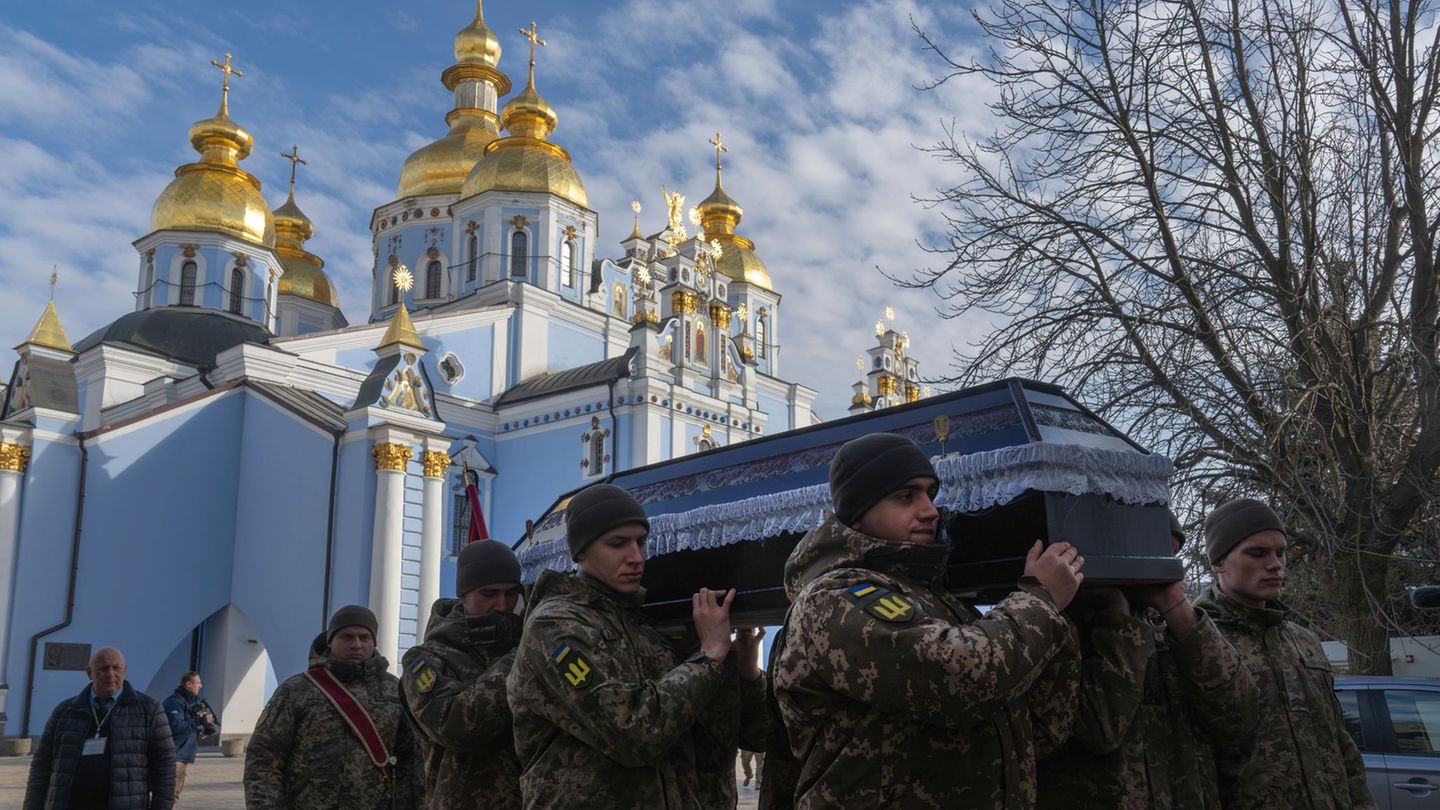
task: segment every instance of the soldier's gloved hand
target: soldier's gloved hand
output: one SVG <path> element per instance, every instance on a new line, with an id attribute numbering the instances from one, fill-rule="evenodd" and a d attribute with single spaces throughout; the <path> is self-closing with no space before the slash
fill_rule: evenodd
<path id="1" fill-rule="evenodd" d="M 756 628 L 741 628 L 736 630 L 732 646 L 736 654 L 737 669 L 741 678 L 747 681 L 754 681 L 762 675 L 759 665 L 761 650 L 761 641 L 766 633 L 763 627 Z"/>
<path id="2" fill-rule="evenodd" d="M 716 598 L 720 592 L 702 588 L 692 598 L 692 616 L 703 654 L 717 661 L 723 661 L 731 649 L 731 632 L 729 612 L 735 593 L 734 589 L 730 589 L 718 604 Z"/>
<path id="3" fill-rule="evenodd" d="M 1083 567 L 1084 559 L 1075 547 L 1065 542 L 1057 542 L 1046 547 L 1038 539 L 1027 555 L 1024 575 L 1034 577 L 1051 595 L 1059 609 L 1064 609 L 1073 599 L 1084 577 L 1080 572 Z"/>

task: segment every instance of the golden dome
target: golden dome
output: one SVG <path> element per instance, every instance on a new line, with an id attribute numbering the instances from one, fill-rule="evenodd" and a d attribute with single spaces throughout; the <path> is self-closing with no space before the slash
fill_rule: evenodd
<path id="1" fill-rule="evenodd" d="M 485 148 L 485 153 L 466 178 L 461 195 L 466 197 L 492 190 L 551 193 L 588 209 L 588 195 L 567 151 L 547 139 L 557 125 L 558 117 L 553 107 L 539 95 L 535 88 L 533 62 L 525 88 L 505 105 L 502 111 L 502 120 L 509 135 L 494 141 Z"/>
<path id="2" fill-rule="evenodd" d="M 305 250 L 304 243 L 314 234 L 313 224 L 294 201 L 293 186 L 285 203 L 274 211 L 275 250 L 285 270 L 279 281 L 278 290 L 279 295 L 292 295 L 339 309 L 338 294 L 323 270 L 323 260 Z"/>
<path id="3" fill-rule="evenodd" d="M 457 33 L 454 45 L 454 55 L 459 64 L 483 64 L 493 67 L 497 67 L 501 54 L 501 48 L 498 38 L 483 22 L 483 2 L 477 0 L 475 18 L 471 23 Z"/>
<path id="4" fill-rule="evenodd" d="M 238 167 L 238 162 L 249 155 L 253 141 L 250 135 L 228 117 L 226 106 L 223 100 L 217 117 L 197 121 L 189 130 L 190 142 L 200 155 L 200 161 L 181 166 L 175 170 L 175 178 L 159 195 L 152 210 L 151 229 L 203 230 L 221 232 L 267 246 L 274 245 L 275 235 L 270 208 L 261 194 L 259 180 Z"/>
<path id="5" fill-rule="evenodd" d="M 483 155 L 486 147 L 499 137 L 499 131 L 493 120 L 485 116 L 457 116 L 446 136 L 421 148 L 407 158 L 403 166 L 397 190 L 398 197 L 455 193 L 461 192 L 467 176 Z"/>
<path id="6" fill-rule="evenodd" d="M 716 182 L 713 192 L 697 206 L 705 241 L 718 241 L 722 248 L 721 256 L 715 263 L 717 269 L 734 281 L 743 281 L 771 291 L 772 281 L 767 267 L 754 251 L 754 243 L 734 231 L 744 216 L 740 205 L 724 191 L 717 151 Z"/>
<path id="7" fill-rule="evenodd" d="M 723 238 L 715 237 L 723 246 L 722 256 L 715 263 L 716 269 L 734 281 L 743 281 L 767 290 L 773 290 L 771 277 L 765 264 L 753 250 L 753 244 L 746 238 L 731 235 L 733 240 L 729 245 Z M 707 234 L 707 241 L 712 237 Z"/>

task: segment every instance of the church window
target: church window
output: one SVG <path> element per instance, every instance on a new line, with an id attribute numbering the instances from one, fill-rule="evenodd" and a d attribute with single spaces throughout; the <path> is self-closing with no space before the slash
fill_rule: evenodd
<path id="1" fill-rule="evenodd" d="M 622 284 L 616 283 L 613 288 L 612 297 L 612 314 L 617 317 L 622 318 L 627 317 L 627 303 L 625 290 Z"/>
<path id="2" fill-rule="evenodd" d="M 708 362 L 705 328 L 703 324 L 697 324 L 695 331 L 695 358 L 697 362 L 704 363 Z"/>
<path id="3" fill-rule="evenodd" d="M 470 502 L 464 489 L 462 477 L 458 492 L 454 492 L 451 550 L 452 555 L 458 555 L 460 551 L 467 544 L 470 518 Z"/>
<path id="4" fill-rule="evenodd" d="M 562 283 L 565 287 L 574 287 L 576 283 L 574 261 L 574 241 L 567 239 L 561 243 L 560 258 L 560 271 Z"/>
<path id="5" fill-rule="evenodd" d="M 515 277 L 524 277 L 528 275 L 527 267 L 528 261 L 528 236 L 523 230 L 517 230 L 512 233 L 510 249 L 510 276 Z"/>
<path id="6" fill-rule="evenodd" d="M 453 353 L 447 353 L 438 366 L 442 377 L 449 384 L 453 385 L 458 382 L 463 378 L 465 371 L 464 366 Z"/>
<path id="7" fill-rule="evenodd" d="M 178 304 L 184 306 L 193 306 L 195 302 L 195 292 L 198 270 L 198 264 L 193 261 L 187 261 L 182 264 Z"/>
<path id="8" fill-rule="evenodd" d="M 384 281 L 384 285 L 387 291 L 388 304 L 393 305 L 398 304 L 400 295 L 398 287 L 392 281 L 393 275 L 388 272 L 383 275 Z"/>
<path id="9" fill-rule="evenodd" d="M 767 357 L 767 319 L 766 315 L 762 314 L 757 317 L 755 328 L 755 335 L 756 349 L 759 357 Z"/>
<path id="10" fill-rule="evenodd" d="M 592 434 L 590 442 L 590 453 L 588 471 L 589 475 L 596 475 L 603 474 L 605 470 L 605 437 L 603 431 L 595 430 Z"/>
<path id="11" fill-rule="evenodd" d="M 712 441 L 708 439 L 700 439 L 697 444 L 697 452 L 705 452 L 713 449 L 714 445 Z"/>
<path id="12" fill-rule="evenodd" d="M 477 276 L 478 254 L 478 237 L 472 234 L 468 240 L 467 282 L 474 282 Z"/>
<path id="13" fill-rule="evenodd" d="M 442 269 L 441 261 L 435 260 L 428 263 L 426 271 L 426 282 L 425 295 L 427 299 L 438 299 L 441 295 Z"/>
<path id="14" fill-rule="evenodd" d="M 244 272 L 240 267 L 231 269 L 228 309 L 231 313 L 239 315 L 243 312 Z"/>

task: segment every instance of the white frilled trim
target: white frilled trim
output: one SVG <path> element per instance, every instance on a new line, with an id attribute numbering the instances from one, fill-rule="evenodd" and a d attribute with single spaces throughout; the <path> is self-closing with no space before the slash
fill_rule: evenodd
<path id="1" fill-rule="evenodd" d="M 976 512 L 1009 503 L 1028 491 L 1106 495 L 1127 504 L 1165 504 L 1169 502 L 1168 480 L 1174 469 L 1168 459 L 1159 455 L 1065 444 L 1035 443 L 933 460 L 941 481 L 937 505 L 958 512 Z M 828 483 L 651 517 L 647 557 L 681 551 L 711 548 L 819 527 L 831 505 Z M 563 538 L 544 541 L 520 550 L 518 557 L 528 581 L 545 568 L 566 572 L 573 567 Z"/>
<path id="2" fill-rule="evenodd" d="M 1033 443 L 933 460 L 941 481 L 937 505 L 954 511 L 975 512 L 1011 502 L 1027 491 L 1058 493 L 1106 495 L 1126 504 L 1169 504 L 1168 481 L 1173 472 L 1171 461 L 1158 454 L 1145 455 L 1133 451 L 1096 448 L 1069 444 Z"/>

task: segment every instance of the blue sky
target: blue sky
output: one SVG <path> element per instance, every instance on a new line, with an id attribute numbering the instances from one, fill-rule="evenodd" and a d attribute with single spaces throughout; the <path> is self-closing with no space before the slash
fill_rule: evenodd
<path id="1" fill-rule="evenodd" d="M 548 44 L 537 57 L 537 86 L 560 113 L 554 140 L 569 149 L 601 219 L 600 255 L 616 256 L 630 225 L 629 201 L 639 196 L 650 228 L 660 227 L 662 183 L 698 202 L 713 185 L 713 153 L 706 142 L 718 128 L 728 145 L 726 190 L 746 209 L 740 232 L 754 239 L 782 295 L 782 375 L 822 391 L 816 407 L 827 419 L 845 414 L 856 355 L 870 345 L 874 321 L 890 303 L 924 370 L 934 374 L 948 365 L 951 344 L 969 340 L 973 326 L 936 318 L 931 295 L 894 289 L 874 268 L 903 272 L 934 261 L 914 244 L 944 225 L 940 214 L 910 200 L 956 180 L 948 166 L 914 148 L 939 139 L 948 120 L 976 135 L 988 129 L 984 87 L 958 81 L 928 93 L 914 88 L 940 70 L 909 29 L 911 16 L 961 49 L 970 35 L 968 9 L 948 2 L 790 2 L 759 0 L 698 4 L 667 0 L 520 3 L 488 0 L 484 17 L 502 42 L 501 69 L 522 85 L 528 45 L 516 29 L 534 19 Z M 230 51 L 246 76 L 233 80 L 230 114 L 256 138 L 254 154 L 242 165 L 261 179 L 272 205 L 283 201 L 288 164 L 279 154 L 295 142 L 306 159 L 296 196 L 318 230 L 309 247 L 325 259 L 351 321 L 367 318 L 370 252 L 367 230 L 371 209 L 393 199 L 400 166 L 408 153 L 443 134 L 450 99 L 438 76 L 453 60 L 452 37 L 474 14 L 470 0 L 235 4 L 52 0 L 5 8 L 0 19 L 0 346 L 15 346 L 39 316 L 52 263 L 62 270 L 56 303 L 72 341 L 132 309 L 138 259 L 129 243 L 148 232 L 150 207 L 176 166 L 195 159 L 184 135 L 191 122 L 214 114 L 221 77 L 208 61 Z"/>

